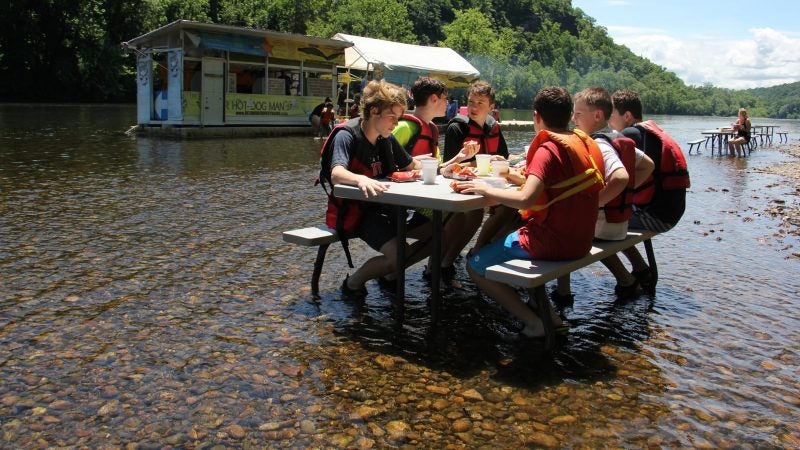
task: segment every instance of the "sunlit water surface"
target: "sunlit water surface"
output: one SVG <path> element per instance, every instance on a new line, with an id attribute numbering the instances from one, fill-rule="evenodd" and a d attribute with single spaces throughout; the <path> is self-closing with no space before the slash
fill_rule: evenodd
<path id="1" fill-rule="evenodd" d="M 573 274 L 574 307 L 566 312 L 574 327 L 551 356 L 518 337 L 518 324 L 478 293 L 460 264 L 457 287 L 445 291 L 440 323 L 432 328 L 425 303 L 430 291 L 419 265 L 409 270 L 405 308 L 371 282 L 365 305 L 342 301 L 337 289 L 348 270 L 340 248 L 332 245 L 321 282 L 321 298 L 312 298 L 308 283 L 315 250 L 283 244 L 280 231 L 322 223 L 324 193 L 314 185 L 320 142 L 310 137 L 174 141 L 123 134 L 135 120 L 134 106 L 58 106 L 1 105 L 0 110 L 0 446 L 7 448 L 70 446 L 94 448 L 138 444 L 139 448 L 310 447 L 382 448 L 404 446 L 441 449 L 451 444 L 475 448 L 564 447 L 635 447 L 776 448 L 800 446 L 800 333 L 797 240 L 767 209 L 783 202 L 797 205 L 796 183 L 755 170 L 788 159 L 774 144 L 743 159 L 703 155 L 689 157 L 692 182 L 686 214 L 675 230 L 653 239 L 661 275 L 656 295 L 624 303 L 615 302 L 613 277 L 598 264 Z M 733 118 L 655 117 L 681 144 L 698 137 L 701 130 L 727 124 Z M 505 136 L 514 150 L 530 142 L 533 132 L 509 131 Z M 797 140 L 800 122 L 770 120 Z M 352 243 L 354 260 L 362 261 L 374 253 L 359 242 Z"/>

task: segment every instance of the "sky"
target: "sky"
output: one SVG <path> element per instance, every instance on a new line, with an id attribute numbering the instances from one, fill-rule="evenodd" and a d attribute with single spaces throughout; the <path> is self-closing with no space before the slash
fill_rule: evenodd
<path id="1" fill-rule="evenodd" d="M 595 25 L 605 27 L 615 43 L 627 46 L 631 51 L 674 73 L 688 85 L 700 86 L 709 83 L 717 87 L 736 89 L 763 87 L 800 81 L 800 2 L 793 0 L 718 1 L 712 0 L 572 0 L 572 5 L 596 20 Z"/>

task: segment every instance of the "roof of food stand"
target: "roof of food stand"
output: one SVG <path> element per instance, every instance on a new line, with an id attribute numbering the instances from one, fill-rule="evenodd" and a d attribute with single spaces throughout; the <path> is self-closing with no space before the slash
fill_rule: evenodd
<path id="1" fill-rule="evenodd" d="M 307 46 L 299 49 L 300 53 L 305 53 L 304 59 L 319 59 L 333 62 L 339 55 L 316 51 L 321 48 L 339 53 L 353 44 L 344 41 L 267 30 L 198 22 L 186 20 L 178 20 L 143 35 L 122 43 L 127 48 L 164 50 L 178 47 L 177 37 L 182 30 L 190 42 L 197 47 L 214 48 L 252 54 L 268 55 L 273 56 L 273 50 L 277 48 L 276 44 L 290 42 Z"/>
<path id="2" fill-rule="evenodd" d="M 385 70 L 410 71 L 445 75 L 449 77 L 462 77 L 471 81 L 479 76 L 480 72 L 465 59 L 452 49 L 444 47 L 432 47 L 408 44 L 338 33 L 332 39 L 353 43 L 352 47 L 345 49 L 345 57 L 346 67 L 359 70 L 367 70 L 381 65 Z"/>

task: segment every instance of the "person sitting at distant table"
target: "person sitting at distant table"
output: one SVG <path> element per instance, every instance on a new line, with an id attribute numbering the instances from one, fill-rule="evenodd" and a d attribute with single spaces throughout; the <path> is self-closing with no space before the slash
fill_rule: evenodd
<path id="1" fill-rule="evenodd" d="M 735 149 L 736 156 L 744 156 L 743 145 L 748 145 L 751 138 L 751 130 L 752 126 L 745 108 L 740 108 L 738 114 L 738 118 L 733 126 L 733 130 L 737 133 L 737 137 L 728 142 L 729 152 L 732 157 Z"/>

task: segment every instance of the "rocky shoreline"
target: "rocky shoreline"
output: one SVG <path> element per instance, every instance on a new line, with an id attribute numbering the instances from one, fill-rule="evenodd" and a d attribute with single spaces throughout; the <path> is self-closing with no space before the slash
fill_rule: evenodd
<path id="1" fill-rule="evenodd" d="M 784 147 L 779 150 L 797 159 L 759 169 L 757 170 L 761 172 L 779 175 L 787 178 L 793 181 L 794 189 L 788 193 L 800 197 L 800 186 L 797 182 L 800 178 L 800 143 L 792 143 Z M 800 206 L 796 200 L 792 205 L 782 200 L 774 200 L 772 204 L 767 208 L 766 212 L 774 217 L 779 217 L 785 226 L 785 233 L 800 236 Z M 800 252 L 795 252 L 792 256 L 800 257 Z"/>

